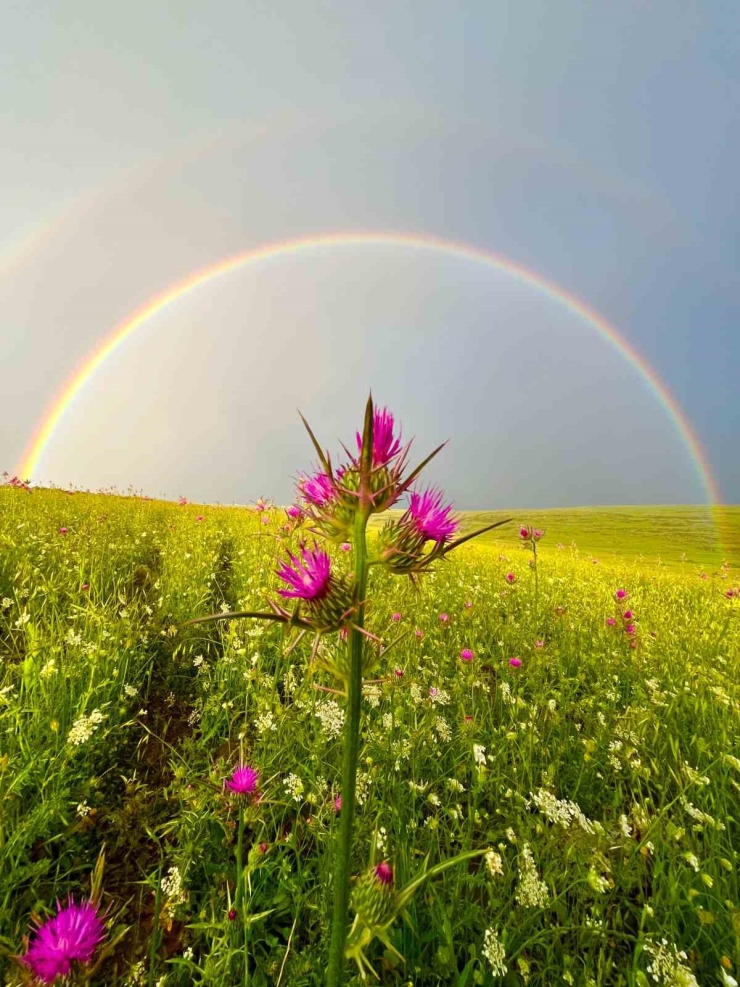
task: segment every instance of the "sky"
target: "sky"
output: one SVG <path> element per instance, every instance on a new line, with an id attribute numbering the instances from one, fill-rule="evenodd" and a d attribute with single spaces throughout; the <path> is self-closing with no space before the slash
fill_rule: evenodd
<path id="1" fill-rule="evenodd" d="M 0 43 L 0 363 L 0 470 L 16 471 L 63 386 L 117 327 L 172 286 L 232 255 L 297 238 L 385 232 L 385 242 L 342 242 L 274 255 L 207 280 L 148 318 L 107 358 L 74 397 L 34 467 L 33 483 L 110 489 L 204 502 L 247 503 L 262 495 L 288 504 L 297 475 L 316 464 L 298 409 L 331 451 L 351 444 L 369 391 L 397 416 L 418 460 L 445 438 L 450 442 L 425 473 L 460 509 L 708 502 L 707 484 L 677 420 L 637 362 L 562 299 L 564 293 L 588 307 L 645 362 L 692 428 L 724 503 L 740 503 L 740 280 L 738 276 L 740 123 L 740 5 L 720 0 L 448 2 L 335 0 L 56 2 L 8 0 Z M 408 240 L 440 239 L 498 256 L 499 266 L 477 262 L 459 250 L 422 248 Z"/>

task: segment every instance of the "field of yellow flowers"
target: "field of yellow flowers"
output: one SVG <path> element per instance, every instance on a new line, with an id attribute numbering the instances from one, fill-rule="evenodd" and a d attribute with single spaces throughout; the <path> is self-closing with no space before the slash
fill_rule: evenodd
<path id="1" fill-rule="evenodd" d="M 728 568 L 656 567 L 635 559 L 594 562 L 548 545 L 545 529 L 535 585 L 532 553 L 505 541 L 466 545 L 415 586 L 371 569 L 372 599 L 365 626 L 384 643 L 405 635 L 381 660 L 364 692 L 353 867 L 356 876 L 381 860 L 400 887 L 422 868 L 476 849 L 482 853 L 425 880 L 383 942 L 373 941 L 366 954 L 381 983 L 403 987 L 494 985 L 629 987 L 736 984 L 740 976 L 740 590 Z M 94 985 L 305 987 L 323 984 L 331 909 L 331 853 L 341 811 L 340 770 L 345 709 L 324 669 L 343 646 L 339 634 L 325 635 L 312 659 L 312 641 L 265 622 L 237 620 L 182 626 L 189 619 L 221 611 L 266 610 L 265 596 L 276 598 L 278 564 L 297 544 L 282 509 L 206 507 L 123 497 L 0 487 L 0 981 L 11 985 L 32 982 L 24 957 L 33 929 L 69 901 L 98 900 L 100 921 L 70 974 Z M 259 771 L 260 797 L 238 805 L 225 783 L 243 763 Z M 351 553 L 331 548 L 337 571 L 350 571 Z M 237 902 L 236 860 L 244 883 Z"/>

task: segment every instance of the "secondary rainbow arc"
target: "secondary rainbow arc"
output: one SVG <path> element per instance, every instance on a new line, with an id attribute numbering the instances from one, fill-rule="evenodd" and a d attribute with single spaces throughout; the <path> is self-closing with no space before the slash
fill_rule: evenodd
<path id="1" fill-rule="evenodd" d="M 653 390 L 673 422 L 694 464 L 710 505 L 722 503 L 721 492 L 696 434 L 674 397 L 649 364 L 611 324 L 585 302 L 544 277 L 503 256 L 477 247 L 432 235 L 386 231 L 362 231 L 329 233 L 300 237 L 265 245 L 229 256 L 191 273 L 142 306 L 115 326 L 71 374 L 46 410 L 24 451 L 16 472 L 17 476 L 32 478 L 38 469 L 43 455 L 70 405 L 98 368 L 138 329 L 167 306 L 211 280 L 252 263 L 328 247 L 385 245 L 448 254 L 506 272 L 564 306 L 597 331 L 624 357 L 634 366 Z"/>

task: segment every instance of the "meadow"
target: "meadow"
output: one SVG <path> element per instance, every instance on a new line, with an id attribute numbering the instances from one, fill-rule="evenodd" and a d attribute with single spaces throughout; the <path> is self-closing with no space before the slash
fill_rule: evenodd
<path id="1" fill-rule="evenodd" d="M 465 546 L 414 585 L 373 568 L 366 627 L 386 643 L 408 630 L 364 686 L 353 873 L 388 860 L 398 886 L 428 865 L 477 849 L 485 852 L 426 880 L 391 929 L 393 950 L 373 941 L 367 955 L 382 984 L 409 987 L 492 985 L 631 987 L 736 984 L 740 976 L 740 675 L 740 578 L 693 509 L 664 508 L 659 518 L 615 508 L 609 512 L 511 512 L 512 524 Z M 312 662 L 310 639 L 286 639 L 282 627 L 248 619 L 182 626 L 190 618 L 225 611 L 262 609 L 280 584 L 274 570 L 298 540 L 283 510 L 170 504 L 141 498 L 3 487 L 0 491 L 0 979 L 7 984 L 31 983 L 30 972 L 13 958 L 25 952 L 33 915 L 42 921 L 72 894 L 79 900 L 97 883 L 106 909 L 106 940 L 83 975 L 91 985 L 311 987 L 323 984 L 331 909 L 331 850 L 338 825 L 344 708 L 322 666 L 345 647 L 337 634 L 325 635 Z M 259 768 L 262 798 L 247 805 L 243 830 L 224 782 L 241 762 Z M 545 528 L 537 554 L 537 588 L 532 554 L 516 541 L 520 522 Z M 740 510 L 723 513 L 725 544 L 740 545 Z M 236 856 L 241 853 L 245 890 L 236 910 Z M 330 549 L 338 571 L 349 571 L 351 554 Z M 362 983 L 357 969 L 348 966 L 348 983 Z"/>

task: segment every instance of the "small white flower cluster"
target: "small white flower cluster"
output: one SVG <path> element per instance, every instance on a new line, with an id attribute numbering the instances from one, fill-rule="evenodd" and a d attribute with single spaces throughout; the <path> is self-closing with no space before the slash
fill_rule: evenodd
<path id="1" fill-rule="evenodd" d="M 277 731 L 277 725 L 275 721 L 273 713 L 269 710 L 268 710 L 255 717 L 255 725 L 258 732 L 262 734 L 272 731 L 273 732 Z"/>
<path id="2" fill-rule="evenodd" d="M 283 784 L 287 794 L 296 802 L 302 802 L 304 790 L 304 785 L 301 779 L 294 773 L 290 773 L 284 780 Z"/>
<path id="3" fill-rule="evenodd" d="M 486 762 L 486 758 L 485 753 L 486 749 L 484 745 L 474 744 L 473 747 L 473 755 L 475 763 L 480 766 L 485 766 Z"/>
<path id="4" fill-rule="evenodd" d="M 91 811 L 91 807 L 88 805 L 86 799 L 84 801 L 78 804 L 76 808 L 76 814 L 79 818 L 83 818 L 87 816 Z"/>
<path id="5" fill-rule="evenodd" d="M 48 661 L 45 664 L 41 669 L 39 673 L 40 678 L 44 680 L 58 673 L 58 668 L 55 659 L 53 658 Z"/>
<path id="6" fill-rule="evenodd" d="M 379 707 L 382 696 L 382 691 L 378 685 L 364 685 L 362 691 L 362 695 L 367 701 L 370 706 L 375 709 Z"/>
<path id="7" fill-rule="evenodd" d="M 529 843 L 524 842 L 518 863 L 519 875 L 519 882 L 515 896 L 518 903 L 523 907 L 543 907 L 549 897 L 549 893 L 546 883 L 540 879 Z"/>
<path id="8" fill-rule="evenodd" d="M 689 782 L 693 784 L 700 784 L 706 786 L 710 784 L 710 779 L 706 776 L 701 775 L 697 770 L 690 766 L 688 762 L 684 762 L 684 772 Z"/>
<path id="9" fill-rule="evenodd" d="M 175 906 L 185 901 L 187 896 L 183 888 L 183 880 L 178 866 L 172 866 L 168 869 L 168 873 L 161 880 L 161 889 L 162 893 L 166 898 L 169 906 Z"/>
<path id="10" fill-rule="evenodd" d="M 334 699 L 318 704 L 315 715 L 321 722 L 322 728 L 327 737 L 334 738 L 341 736 L 345 721 L 345 712 Z"/>
<path id="11" fill-rule="evenodd" d="M 700 824 L 705 825 L 718 830 L 725 830 L 725 824 L 716 820 L 709 814 L 704 812 L 696 807 L 682 795 L 680 801 L 688 815 Z"/>
<path id="12" fill-rule="evenodd" d="M 65 638 L 66 643 L 72 646 L 80 646 L 82 639 L 80 632 L 75 633 L 74 629 L 70 627 Z"/>
<path id="13" fill-rule="evenodd" d="M 8 609 L 13 606 L 14 601 L 10 598 L 4 597 L 0 604 L 0 609 L 4 610 Z"/>
<path id="14" fill-rule="evenodd" d="M 489 928 L 485 930 L 482 951 L 483 954 L 490 964 L 492 971 L 494 977 L 504 977 L 508 970 L 505 960 L 506 955 L 505 950 L 498 936 L 498 931 L 493 928 Z"/>
<path id="15" fill-rule="evenodd" d="M 365 803 L 369 793 L 369 788 L 372 783 L 372 779 L 369 773 L 358 773 L 356 781 L 356 791 L 355 795 L 357 804 L 361 806 Z"/>
<path id="16" fill-rule="evenodd" d="M 577 823 L 584 832 L 593 835 L 597 832 L 602 832 L 603 828 L 600 823 L 589 820 L 575 802 L 568 800 L 559 800 L 550 792 L 544 789 L 539 789 L 535 795 L 530 792 L 530 798 L 525 804 L 528 809 L 534 804 L 550 822 L 556 823 L 565 829 L 569 828 L 573 822 Z"/>
<path id="17" fill-rule="evenodd" d="M 29 611 L 24 611 L 20 616 L 15 622 L 15 628 L 20 629 L 31 620 Z"/>
<path id="18" fill-rule="evenodd" d="M 137 689 L 133 686 L 127 683 L 124 687 L 124 691 L 127 696 L 131 698 L 137 695 Z"/>
<path id="19" fill-rule="evenodd" d="M 79 718 L 73 725 L 68 735 L 68 742 L 74 746 L 79 746 L 88 741 L 105 717 L 97 708 L 88 716 Z"/>
<path id="20" fill-rule="evenodd" d="M 503 860 L 500 854 L 496 853 L 492 848 L 485 855 L 484 859 L 488 870 L 492 878 L 499 876 L 503 876 Z"/>
<path id="21" fill-rule="evenodd" d="M 655 982 L 665 987 L 698 987 L 698 982 L 690 970 L 685 964 L 687 957 L 686 951 L 677 949 L 674 944 L 669 945 L 664 937 L 658 944 L 648 940 L 644 944 L 645 952 L 653 959 L 647 966 L 647 971 Z"/>
<path id="22" fill-rule="evenodd" d="M 440 738 L 444 742 L 449 742 L 452 737 L 452 730 L 449 724 L 444 717 L 438 716 L 435 721 L 434 728 Z"/>

